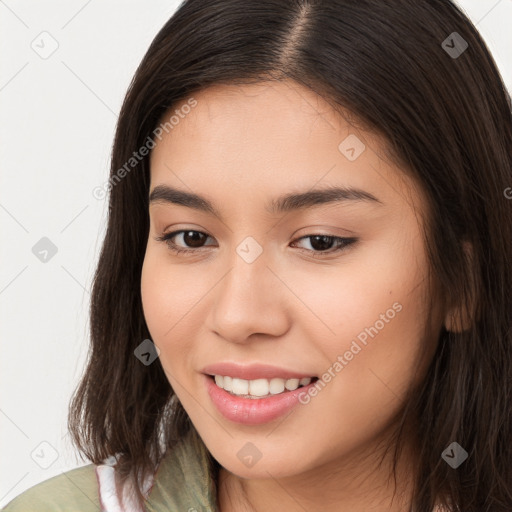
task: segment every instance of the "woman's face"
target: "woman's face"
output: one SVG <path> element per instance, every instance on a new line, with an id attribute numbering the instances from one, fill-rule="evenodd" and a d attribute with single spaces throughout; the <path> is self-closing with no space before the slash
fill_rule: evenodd
<path id="1" fill-rule="evenodd" d="M 443 320 L 440 300 L 434 299 L 435 310 L 427 324 L 427 263 L 420 222 L 426 207 L 417 188 L 393 165 L 379 158 L 385 151 L 384 140 L 353 127 L 315 93 L 289 81 L 242 86 L 212 86 L 175 107 L 175 117 L 152 152 L 150 195 L 159 187 L 150 204 L 150 230 L 143 267 L 141 287 L 144 313 L 153 341 L 160 350 L 160 361 L 171 385 L 210 452 L 227 470 L 247 479 L 289 476 L 330 467 L 373 453 L 403 402 L 405 391 L 424 376 Z M 317 192 L 337 187 L 360 190 L 329 197 Z M 236 397 L 216 384 L 211 374 L 219 374 L 218 383 L 240 395 L 270 395 L 260 398 Z M 300 377 L 320 379 L 294 391 Z M 167 242 L 192 252 L 173 253 Z M 172 188 L 195 200 L 187 200 L 164 188 Z M 179 230 L 168 242 L 156 239 Z M 281 199 L 292 194 L 304 197 Z"/>

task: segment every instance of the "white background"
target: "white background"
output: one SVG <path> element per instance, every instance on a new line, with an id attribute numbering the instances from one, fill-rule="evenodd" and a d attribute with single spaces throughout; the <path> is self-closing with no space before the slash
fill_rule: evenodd
<path id="1" fill-rule="evenodd" d="M 0 0 L 0 113 L 0 161 L 1 165 L 0 218 L 2 229 L 0 288 L 2 351 L 0 362 L 0 461 L 0 507 L 36 483 L 83 464 L 70 445 L 66 427 L 68 401 L 84 367 L 88 339 L 88 312 L 91 282 L 105 228 L 106 201 L 93 198 L 92 190 L 108 179 L 110 151 L 118 112 L 129 82 L 152 39 L 178 6 L 178 1 L 74 0 L 65 2 Z M 512 0 L 462 0 L 460 4 L 484 36 L 496 60 L 507 85 L 512 91 Z M 43 237 L 48 237 L 57 248 L 57 253 L 45 264 L 35 257 L 31 248 Z M 31 48 L 45 38 L 45 49 L 51 48 L 52 40 L 39 34 L 46 30 L 60 45 L 50 57 L 43 59 Z"/>

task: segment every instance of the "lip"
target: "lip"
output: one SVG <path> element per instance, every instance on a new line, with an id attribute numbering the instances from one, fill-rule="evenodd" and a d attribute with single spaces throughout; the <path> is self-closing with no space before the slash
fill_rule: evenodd
<path id="1" fill-rule="evenodd" d="M 246 380 L 281 378 L 285 379 L 298 378 L 316 377 L 315 375 L 298 372 L 270 365 L 255 363 L 248 365 L 242 365 L 231 362 L 221 362 L 208 365 L 201 370 L 202 373 L 209 375 L 229 376 Z"/>
<path id="2" fill-rule="evenodd" d="M 299 398 L 303 393 L 308 393 L 310 387 L 316 384 L 316 380 L 306 386 L 300 387 L 293 391 L 286 391 L 282 393 L 264 398 L 255 399 L 239 397 L 233 395 L 216 385 L 214 378 L 208 375 L 203 375 L 207 391 L 213 403 L 219 412 L 227 419 L 235 423 L 247 425 L 257 425 L 267 423 L 280 417 L 290 411 L 300 403 Z"/>

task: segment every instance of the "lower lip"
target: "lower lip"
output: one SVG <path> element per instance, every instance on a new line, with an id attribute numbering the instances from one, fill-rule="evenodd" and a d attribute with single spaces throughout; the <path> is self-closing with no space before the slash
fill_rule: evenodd
<path id="1" fill-rule="evenodd" d="M 308 385 L 300 387 L 293 391 L 288 391 L 275 395 L 271 395 L 267 398 L 252 399 L 235 396 L 217 386 L 212 377 L 205 375 L 207 390 L 211 399 L 221 414 L 227 419 L 233 422 L 248 425 L 255 425 L 267 423 L 285 414 L 299 403 L 299 396 L 303 393 L 307 393 L 310 387 L 314 386 L 316 380 Z"/>

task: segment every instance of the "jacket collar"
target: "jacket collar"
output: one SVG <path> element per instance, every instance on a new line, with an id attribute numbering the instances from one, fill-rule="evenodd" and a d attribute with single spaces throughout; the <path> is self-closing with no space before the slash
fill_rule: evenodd
<path id="1" fill-rule="evenodd" d="M 155 477 L 154 482 L 146 502 L 146 508 L 148 512 L 167 512 L 171 510 L 181 510 L 185 511 L 194 510 L 209 512 L 216 512 L 216 487 L 215 476 L 212 471 L 212 457 L 194 427 L 192 425 L 189 432 L 171 449 L 166 452 L 159 465 Z"/>

